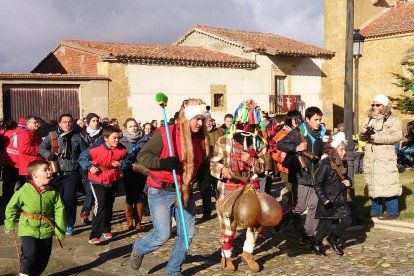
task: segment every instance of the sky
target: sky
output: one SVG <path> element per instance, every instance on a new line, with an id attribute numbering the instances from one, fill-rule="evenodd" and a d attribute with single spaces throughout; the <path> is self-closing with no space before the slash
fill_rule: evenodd
<path id="1" fill-rule="evenodd" d="M 197 25 L 203 25 L 233 29 L 272 33 L 284 36 L 318 46 L 323 46 L 323 0 L 138 0 L 0 0 L 0 73 L 25 73 L 29 72 L 58 45 L 62 39 L 90 40 L 144 44 L 170 44 L 176 41 L 184 33 Z"/>

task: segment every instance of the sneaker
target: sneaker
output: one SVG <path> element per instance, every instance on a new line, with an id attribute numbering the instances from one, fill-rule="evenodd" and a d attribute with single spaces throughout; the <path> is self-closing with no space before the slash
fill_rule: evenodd
<path id="1" fill-rule="evenodd" d="M 378 219 L 381 220 L 394 220 L 398 218 L 398 215 L 391 215 L 386 214 L 379 216 Z"/>
<path id="2" fill-rule="evenodd" d="M 73 226 L 67 226 L 66 229 L 66 234 L 69 235 L 74 235 L 74 231 Z"/>
<path id="3" fill-rule="evenodd" d="M 133 249 L 131 253 L 129 262 L 131 269 L 135 270 L 139 270 L 140 266 L 141 266 L 142 262 L 144 256 L 136 254 L 135 250 Z"/>
<path id="4" fill-rule="evenodd" d="M 91 244 L 100 244 L 101 242 L 99 238 L 92 238 L 91 240 L 90 238 L 88 242 Z"/>
<path id="5" fill-rule="evenodd" d="M 111 232 L 106 232 L 108 233 L 103 233 L 103 237 L 106 239 L 111 239 L 113 236 Z"/>
<path id="6" fill-rule="evenodd" d="M 82 221 L 84 224 L 88 224 L 90 223 L 89 216 L 90 215 L 89 212 L 87 212 L 83 211 L 80 216 L 81 216 Z"/>

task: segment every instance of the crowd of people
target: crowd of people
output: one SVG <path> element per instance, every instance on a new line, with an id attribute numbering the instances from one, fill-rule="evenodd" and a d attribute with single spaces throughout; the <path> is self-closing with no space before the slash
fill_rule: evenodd
<path id="1" fill-rule="evenodd" d="M 345 159 L 346 140 L 342 123 L 331 135 L 322 122 L 323 112 L 317 107 L 308 107 L 303 115 L 297 110 L 289 111 L 282 122 L 276 122 L 252 100 L 241 102 L 233 114 L 226 114 L 222 125 L 217 125 L 204 101 L 200 99 L 187 99 L 167 124 L 154 120 L 141 126 L 141 122 L 133 118 L 128 118 L 121 129 L 116 119 L 104 119 L 94 113 L 89 113 L 84 119 L 76 120 L 69 114 L 62 114 L 56 122 L 45 123 L 39 118 L 29 116 L 16 122 L 10 120 L 4 121 L 4 129 L 0 131 L 3 149 L 2 162 L 3 191 L 2 204 L 6 205 L 5 232 L 14 231 L 14 223 L 20 211 L 19 235 L 22 239 L 20 270 L 23 275 L 39 275 L 45 268 L 51 251 L 52 235 L 62 239 L 66 235 L 74 235 L 79 187 L 83 187 L 84 197 L 80 218 L 83 224 L 92 224 L 88 243 L 96 244 L 113 237 L 111 228 L 112 210 L 118 186 L 124 184 L 126 231 L 141 231 L 145 205 L 150 209 L 153 231 L 135 241 L 130 257 L 130 267 L 138 271 L 145 256 L 161 247 L 171 236 L 171 219 L 176 219 L 177 234 L 167 269 L 167 275 L 179 275 L 194 233 L 195 223 L 195 204 L 193 187 L 199 187 L 203 209 L 202 221 L 211 219 L 213 210 L 212 197 L 216 200 L 218 220 L 221 233 L 221 266 L 226 271 L 236 271 L 232 260 L 233 244 L 237 227 L 247 228 L 241 258 L 251 271 L 258 272 L 261 268 L 253 255 L 256 241 L 265 227 L 272 225 L 277 229 L 279 222 L 292 224 L 294 229 L 300 233 L 300 245 L 309 246 L 316 255 L 326 255 L 322 242 L 325 237 L 337 255 L 344 255 L 343 233 L 352 224 L 351 209 L 347 201 L 347 192 L 354 185 L 347 176 L 347 165 Z M 367 120 L 361 132 L 353 138 L 364 143 L 365 151 L 360 153 L 356 172 L 364 172 L 367 195 L 371 198 L 371 216 L 383 219 L 394 219 L 399 216 L 398 197 L 401 193 L 395 146 L 402 138 L 401 123 L 392 113 L 387 96 L 379 95 L 373 99 Z M 261 194 L 276 197 L 279 204 L 280 220 L 274 215 L 269 223 L 261 209 Z M 272 184 L 276 178 L 283 181 L 284 187 L 277 195 L 272 194 Z M 48 258 L 39 265 L 38 251 L 47 252 Z"/>

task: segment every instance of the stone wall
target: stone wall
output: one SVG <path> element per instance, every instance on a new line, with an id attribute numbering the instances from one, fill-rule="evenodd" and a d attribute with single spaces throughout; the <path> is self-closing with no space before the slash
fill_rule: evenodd
<path id="1" fill-rule="evenodd" d="M 406 52 L 411 46 L 414 38 L 413 34 L 406 36 L 401 36 L 378 39 L 366 40 L 363 56 L 360 60 L 359 75 L 359 124 L 361 127 L 366 114 L 366 110 L 372 98 L 375 94 L 382 93 L 389 95 L 398 95 L 402 90 L 392 84 L 393 80 L 390 72 L 400 73 L 402 69 L 400 63 Z M 322 79 L 322 90 L 321 94 L 324 112 L 332 113 L 333 117 L 325 117 L 324 120 L 329 128 L 343 121 L 345 65 L 345 46 L 346 24 L 346 0 L 325 0 L 324 15 L 324 27 L 325 48 L 336 52 L 335 57 L 330 60 L 326 61 L 322 68 L 327 77 Z M 367 24 L 387 10 L 390 6 L 395 4 L 395 0 L 381 0 L 373 6 L 372 1 L 364 0 L 355 0 L 355 28 L 359 28 Z"/>
<path id="2" fill-rule="evenodd" d="M 389 96 L 398 96 L 404 93 L 403 89 L 393 84 L 396 80 L 391 73 L 403 74 L 403 68 L 400 61 L 405 60 L 407 53 L 414 43 L 414 34 L 396 36 L 384 38 L 366 40 L 365 44 L 365 48 L 363 56 L 360 60 L 359 73 L 359 101 L 360 111 L 359 109 L 360 119 L 359 126 L 362 127 L 365 113 L 371 103 L 373 97 L 378 94 L 385 94 Z M 398 115 L 403 121 L 414 119 L 412 116 Z M 405 94 L 412 95 L 411 91 Z"/>
<path id="3" fill-rule="evenodd" d="M 128 100 L 130 96 L 130 87 L 128 82 L 128 78 L 126 74 L 126 64 L 118 63 L 101 62 L 96 65 L 98 75 L 104 75 L 110 78 L 108 98 L 108 115 L 109 119 L 113 118 L 117 118 L 121 125 L 127 118 L 132 117 L 132 110 L 128 103 Z"/>

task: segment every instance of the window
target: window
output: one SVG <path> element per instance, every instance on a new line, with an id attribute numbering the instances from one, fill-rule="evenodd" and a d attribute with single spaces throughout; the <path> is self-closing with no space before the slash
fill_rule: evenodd
<path id="1" fill-rule="evenodd" d="M 211 102 L 212 106 L 211 107 L 212 111 L 226 111 L 227 107 L 227 96 L 226 85 L 211 85 Z"/>
<path id="2" fill-rule="evenodd" d="M 218 108 L 223 107 L 224 105 L 224 94 L 218 93 L 213 95 L 214 97 L 213 107 Z"/>
<path id="3" fill-rule="evenodd" d="M 276 96 L 280 96 L 285 95 L 285 81 L 286 77 L 284 76 L 275 76 L 275 94 Z"/>

